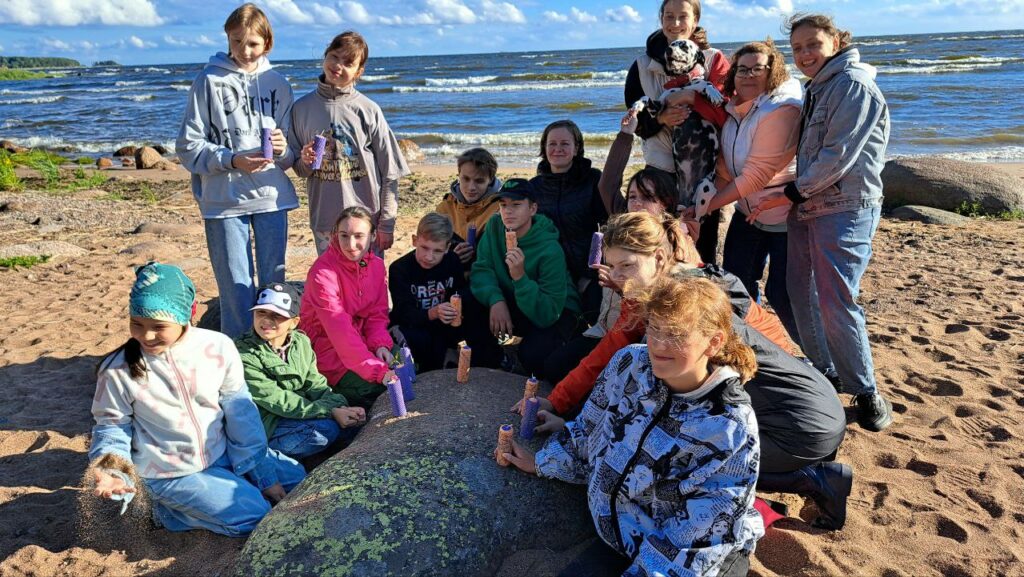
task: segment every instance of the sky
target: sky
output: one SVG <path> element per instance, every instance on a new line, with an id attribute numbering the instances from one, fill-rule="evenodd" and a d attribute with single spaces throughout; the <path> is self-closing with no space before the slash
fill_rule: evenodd
<path id="1" fill-rule="evenodd" d="M 256 3 L 268 13 L 276 38 L 271 60 L 318 58 L 335 33 L 354 28 L 366 37 L 372 57 L 642 46 L 645 36 L 658 27 L 658 0 L 565 0 L 506 2 L 498 0 L 262 0 Z M 239 2 L 215 0 L 0 0 L 0 56 L 56 56 L 73 58 L 87 65 L 99 60 L 114 60 L 123 64 L 154 64 L 204 62 L 216 51 L 227 51 L 222 23 Z M 861 36 L 990 30 L 1024 29 L 1024 0 L 704 0 L 701 22 L 713 43 L 779 37 L 783 17 L 795 11 L 823 11 L 834 16 L 839 26 Z"/>

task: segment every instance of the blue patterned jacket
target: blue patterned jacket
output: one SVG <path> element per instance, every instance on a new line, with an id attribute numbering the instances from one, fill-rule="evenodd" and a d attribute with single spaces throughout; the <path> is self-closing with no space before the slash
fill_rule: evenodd
<path id="1" fill-rule="evenodd" d="M 731 367 L 718 367 L 706 382 L 711 390 L 693 399 L 671 393 L 665 384 L 653 375 L 646 345 L 631 345 L 618 352 L 603 371 L 580 415 L 549 441 L 535 457 L 538 475 L 588 485 L 589 506 L 598 533 L 606 543 L 634 561 L 624 575 L 645 577 L 660 573 L 669 577 L 716 575 L 724 558 L 737 549 L 750 554 L 765 528 L 753 505 L 760 453 L 755 417 L 737 373 Z"/>

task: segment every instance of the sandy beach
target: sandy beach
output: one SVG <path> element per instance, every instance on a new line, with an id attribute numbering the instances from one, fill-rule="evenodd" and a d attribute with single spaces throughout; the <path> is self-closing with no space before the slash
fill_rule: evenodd
<path id="1" fill-rule="evenodd" d="M 793 517 L 776 524 L 757 545 L 752 576 L 921 576 L 1024 575 L 1024 322 L 1024 222 L 975 219 L 965 227 L 951 228 L 884 218 L 874 242 L 874 258 L 863 280 L 861 301 L 866 310 L 879 385 L 893 403 L 896 422 L 883 433 L 871 434 L 852 423 L 838 458 L 854 467 L 855 483 L 845 530 L 831 533 L 810 528 L 815 506 L 797 497 L 785 497 Z M 0 577 L 30 576 L 229 575 L 244 541 L 198 532 L 177 534 L 140 527 L 132 534 L 112 534 L 102 525 L 85 523 L 77 505 L 85 467 L 96 361 L 127 339 L 127 303 L 134 267 L 154 258 L 181 266 L 197 284 L 201 315 L 217 293 L 205 246 L 202 222 L 189 190 L 187 173 L 179 168 L 169 171 L 112 170 L 105 173 L 114 178 L 100 189 L 58 194 L 41 191 L 41 181 L 29 180 L 25 192 L 0 194 L 0 251 L 30 243 L 53 258 L 32 268 L 0 269 L 5 301 L 0 347 L 0 491 Z M 437 204 L 455 174 L 453 166 L 416 166 L 414 175 L 402 181 L 396 244 L 387 254 L 389 262 L 408 251 L 417 218 Z M 287 268 L 289 279 L 302 279 L 315 257 L 305 204 L 291 213 Z M 1009 171 L 1024 183 L 1024 164 L 997 164 L 991 169 Z M 500 172 L 500 176 L 529 176 L 532 169 L 524 167 Z M 530 568 L 528 556 L 545 554 L 526 551 L 518 561 Z M 530 574 L 544 574 L 537 564 Z"/>

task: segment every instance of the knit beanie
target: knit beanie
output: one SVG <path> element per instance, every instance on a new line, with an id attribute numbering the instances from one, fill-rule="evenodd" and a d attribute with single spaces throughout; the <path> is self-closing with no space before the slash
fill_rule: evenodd
<path id="1" fill-rule="evenodd" d="M 162 320 L 184 325 L 190 324 L 196 292 L 192 281 L 176 266 L 151 262 L 136 269 L 136 281 L 131 290 L 129 307 L 131 316 Z"/>

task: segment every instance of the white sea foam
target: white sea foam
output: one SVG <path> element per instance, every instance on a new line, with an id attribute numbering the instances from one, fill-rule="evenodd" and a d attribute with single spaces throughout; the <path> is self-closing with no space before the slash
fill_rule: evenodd
<path id="1" fill-rule="evenodd" d="M 533 147 L 539 143 L 540 132 L 485 133 L 460 133 L 408 132 L 400 134 L 400 138 L 409 138 L 421 143 L 430 143 L 448 145 L 470 145 L 475 144 L 493 146 L 526 146 Z M 604 133 L 584 133 L 584 142 L 612 142 L 618 134 L 617 132 L 608 132 Z"/>
<path id="2" fill-rule="evenodd" d="M 171 84 L 169 88 L 176 91 L 189 91 L 191 87 L 188 85 Z"/>
<path id="3" fill-rule="evenodd" d="M 94 74 L 94 76 L 102 77 L 106 77 L 118 75 L 118 73 L 116 72 L 99 72 Z"/>
<path id="4" fill-rule="evenodd" d="M 1003 146 L 996 147 L 973 149 L 955 152 L 895 155 L 891 158 L 899 158 L 934 157 L 936 156 L 958 160 L 973 162 L 1019 162 L 1024 161 L 1024 146 Z"/>
<path id="5" fill-rule="evenodd" d="M 140 81 L 118 81 L 113 84 L 117 87 L 122 87 L 135 86 L 142 85 L 146 83 L 146 81 Z"/>
<path id="6" fill-rule="evenodd" d="M 60 101 L 66 98 L 62 95 L 56 95 L 54 96 L 44 96 L 33 98 L 16 99 L 6 100 L 0 100 L 0 105 L 12 105 L 35 104 L 46 104 Z"/>
<path id="7" fill-rule="evenodd" d="M 0 123 L 0 129 L 4 129 L 13 128 L 21 125 L 25 123 L 23 120 L 15 118 L 5 119 L 1 125 Z"/>
<path id="8" fill-rule="evenodd" d="M 161 68 L 152 67 L 148 67 L 144 69 L 147 72 L 170 74 L 170 70 L 165 69 Z"/>
<path id="9" fill-rule="evenodd" d="M 935 40 L 946 41 L 978 40 L 989 40 L 1012 39 L 1017 39 L 1024 38 L 1024 34 L 1009 34 L 1005 35 L 1000 35 L 972 36 L 965 35 L 957 36 L 939 37 Z"/>
<path id="10" fill-rule="evenodd" d="M 946 62 L 941 64 L 929 65 L 907 66 L 881 66 L 877 69 L 879 74 L 931 74 L 944 73 L 967 72 L 975 70 L 990 68 L 997 68 L 1003 65 L 1001 62 L 971 63 Z"/>
<path id="11" fill-rule="evenodd" d="M 360 78 L 360 81 L 365 82 L 378 82 L 397 79 L 400 76 L 397 74 L 384 74 L 382 75 L 365 75 Z"/>
<path id="12" fill-rule="evenodd" d="M 0 95 L 37 95 L 47 94 L 51 91 L 30 90 L 4 89 L 0 89 Z"/>
<path id="13" fill-rule="evenodd" d="M 70 148 L 73 152 L 103 154 L 109 154 L 125 146 L 134 146 L 139 147 L 153 144 L 153 141 L 134 141 L 94 142 L 66 141 L 58 136 L 32 136 L 23 138 L 13 137 L 9 139 L 16 144 L 28 148 L 35 148 L 58 149 Z M 171 139 L 158 143 L 168 150 L 174 150 L 175 141 Z"/>
<path id="14" fill-rule="evenodd" d="M 908 43 L 908 41 L 884 40 L 862 40 L 858 41 L 855 41 L 855 44 L 862 46 L 873 46 L 896 45 L 904 45 Z"/>
<path id="15" fill-rule="evenodd" d="M 142 94 L 140 95 L 124 95 L 119 98 L 135 102 L 142 102 L 155 99 L 155 95 L 151 94 Z"/>
<path id="16" fill-rule="evenodd" d="M 466 86 L 482 84 L 496 80 L 498 76 L 474 76 L 463 78 L 428 78 L 424 80 L 427 87 L 441 87 Z"/>
<path id="17" fill-rule="evenodd" d="M 394 86 L 391 91 L 400 93 L 411 92 L 454 93 L 512 92 L 517 91 L 544 90 L 557 90 L 571 88 L 585 88 L 619 86 L 621 82 L 617 81 L 595 80 L 581 80 L 577 81 L 523 83 L 464 86 Z"/>

